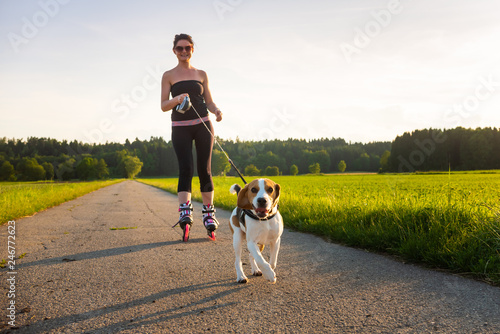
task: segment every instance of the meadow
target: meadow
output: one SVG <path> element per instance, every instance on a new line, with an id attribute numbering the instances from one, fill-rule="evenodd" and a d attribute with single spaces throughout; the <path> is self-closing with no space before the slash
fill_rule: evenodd
<path id="1" fill-rule="evenodd" d="M 282 195 L 280 199 L 280 211 L 288 228 L 321 236 L 327 240 L 396 256 L 400 260 L 423 264 L 429 267 L 442 269 L 483 280 L 492 284 L 500 285 L 500 171 L 488 171 L 480 173 L 467 173 L 340 175 L 314 175 L 273 177 L 282 187 Z M 235 206 L 236 196 L 229 193 L 230 186 L 235 183 L 243 184 L 239 178 L 227 177 L 215 177 L 215 206 L 231 209 Z M 145 183 L 176 194 L 177 178 L 139 179 Z M 201 200 L 196 177 L 193 183 L 193 200 Z"/>
<path id="2" fill-rule="evenodd" d="M 0 182 L 0 224 L 22 217 L 32 215 L 37 212 L 60 204 L 101 188 L 122 181 L 120 180 L 109 180 L 105 181 L 79 182 Z"/>

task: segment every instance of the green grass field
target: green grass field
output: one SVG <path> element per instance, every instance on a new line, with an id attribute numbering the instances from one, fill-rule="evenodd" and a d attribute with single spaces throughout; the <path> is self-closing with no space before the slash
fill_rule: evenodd
<path id="1" fill-rule="evenodd" d="M 284 176 L 271 178 L 282 185 L 280 209 L 287 227 L 300 231 L 317 234 L 330 240 L 348 245 L 396 255 L 402 259 L 475 277 L 497 285 L 500 285 L 500 173 L 492 171 L 477 173 L 450 173 L 395 175 L 364 175 Z M 215 177 L 215 206 L 231 209 L 235 206 L 237 196 L 229 194 L 229 187 L 234 183 L 243 184 L 239 178 Z M 140 181 L 176 194 L 177 178 L 172 178 L 158 179 L 141 179 Z M 200 200 L 201 193 L 193 190 L 193 199 Z M 193 189 L 198 189 L 197 177 L 193 183 Z"/>
<path id="2" fill-rule="evenodd" d="M 106 181 L 78 182 L 0 182 L 0 224 L 4 224 L 10 220 L 31 215 L 42 210 L 55 206 L 101 188 L 122 181 L 120 180 L 110 180 Z"/>

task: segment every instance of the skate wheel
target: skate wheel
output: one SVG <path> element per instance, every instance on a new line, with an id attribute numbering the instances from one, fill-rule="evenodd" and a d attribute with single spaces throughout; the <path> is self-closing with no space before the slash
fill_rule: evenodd
<path id="1" fill-rule="evenodd" d="M 209 232 L 209 235 L 208 235 L 210 239 L 214 241 L 216 240 L 215 236 L 215 232 L 213 231 Z"/>
<path id="2" fill-rule="evenodd" d="M 184 229 L 183 238 L 183 242 L 187 242 L 189 238 L 190 225 L 188 224 L 186 224 Z"/>

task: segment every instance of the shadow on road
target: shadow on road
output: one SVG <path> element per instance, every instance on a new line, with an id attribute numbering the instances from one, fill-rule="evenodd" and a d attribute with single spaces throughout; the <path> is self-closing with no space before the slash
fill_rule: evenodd
<path id="1" fill-rule="evenodd" d="M 152 324 L 169 320 L 198 314 L 212 310 L 228 307 L 239 302 L 232 302 L 220 304 L 216 302 L 246 287 L 235 283 L 231 280 L 224 280 L 191 285 L 175 288 L 126 302 L 100 308 L 86 312 L 57 318 L 42 320 L 27 326 L 20 327 L 21 331 L 26 330 L 30 332 L 38 332 L 56 329 L 76 323 L 92 320 L 94 322 L 99 320 L 94 318 L 102 317 L 117 311 L 116 318 L 120 317 L 120 311 L 137 307 L 139 307 L 136 313 L 139 317 L 125 320 L 121 319 L 117 320 L 118 322 L 100 327 L 94 323 L 91 327 L 93 333 L 106 332 L 104 333 L 114 332 L 125 329 L 133 329 Z M 162 299 L 189 292 L 191 293 L 213 288 L 222 288 L 223 291 L 212 294 L 198 300 L 175 306 L 159 311 L 155 311 L 151 313 L 145 312 L 144 308 L 151 304 L 162 301 Z M 100 321 L 109 322 L 111 317 L 108 316 Z M 165 304 L 170 305 L 175 304 L 166 299 Z M 157 310 L 158 307 L 151 308 Z M 200 298 L 204 294 L 200 294 Z"/>
<path id="2" fill-rule="evenodd" d="M 69 262 L 83 260 L 94 259 L 119 255 L 126 254 L 133 252 L 137 252 L 150 249 L 172 245 L 179 244 L 182 242 L 180 241 L 167 241 L 163 242 L 160 242 L 126 246 L 95 251 L 66 255 L 54 258 L 50 258 L 31 262 L 23 263 L 18 264 L 17 268 L 24 268 L 34 266 L 41 266 L 58 264 L 62 262 Z"/>

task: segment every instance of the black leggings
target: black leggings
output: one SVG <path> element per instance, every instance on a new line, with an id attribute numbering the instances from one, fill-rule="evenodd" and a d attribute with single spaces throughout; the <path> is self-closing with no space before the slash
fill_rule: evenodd
<path id="1" fill-rule="evenodd" d="M 190 126 L 172 126 L 172 141 L 175 152 L 177 156 L 179 167 L 179 171 L 178 192 L 191 192 L 191 184 L 194 172 L 194 167 L 192 151 L 192 144 L 194 139 L 196 149 L 197 161 L 197 170 L 200 182 L 200 188 L 201 192 L 209 192 L 213 191 L 213 184 L 211 172 L 211 159 L 213 144 L 213 137 L 207 130 L 202 123 Z M 213 134 L 213 129 L 211 121 L 204 122 Z"/>

